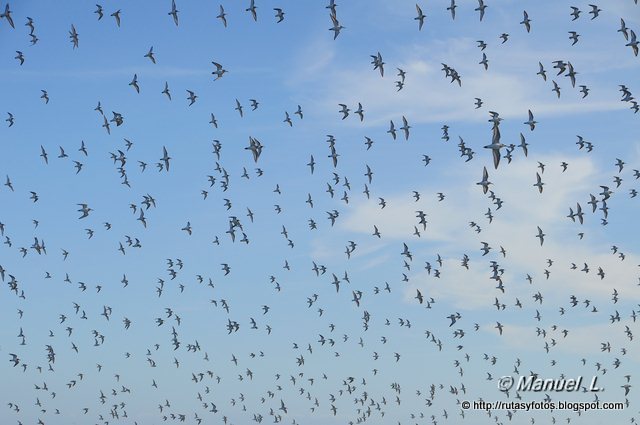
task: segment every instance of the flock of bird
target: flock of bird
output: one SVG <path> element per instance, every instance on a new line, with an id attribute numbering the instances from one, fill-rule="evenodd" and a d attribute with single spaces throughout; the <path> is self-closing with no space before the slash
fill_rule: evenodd
<path id="1" fill-rule="evenodd" d="M 383 126 L 368 127 L 380 137 L 364 136 L 364 147 L 347 147 L 327 128 L 307 156 L 310 162 L 277 172 L 270 160 L 287 150 L 273 139 L 250 135 L 242 141 L 214 139 L 208 169 L 199 171 L 202 180 L 178 187 L 165 183 L 190 165 L 190 158 L 165 139 L 154 141 L 154 156 L 137 155 L 139 144 L 120 130 L 136 127 L 127 114 L 105 108 L 100 98 L 94 104 L 95 124 L 87 139 L 54 147 L 51 141 L 18 140 L 31 148 L 22 173 L 68 163 L 72 174 L 57 168 L 47 175 L 53 187 L 44 192 L 24 185 L 25 175 L 2 173 L 6 158 L 0 161 L 0 173 L 6 174 L 0 187 L 0 281 L 6 333 L 0 341 L 0 423 L 43 424 L 132 424 L 173 423 L 364 423 L 397 424 L 580 422 L 596 412 L 546 411 L 541 418 L 523 410 L 464 410 L 462 400 L 562 400 L 566 394 L 499 392 L 494 383 L 501 374 L 558 378 L 566 372 L 553 367 L 582 307 L 597 323 L 610 324 L 611 340 L 587 342 L 601 354 L 593 358 L 586 354 L 571 366 L 585 376 L 613 377 L 605 393 L 580 392 L 581 401 L 622 401 L 626 411 L 608 412 L 617 423 L 639 421 L 634 380 L 639 370 L 637 342 L 633 338 L 640 306 L 637 298 L 620 300 L 639 283 L 614 280 L 619 274 L 603 265 L 581 260 L 555 266 L 552 257 L 519 276 L 509 270 L 510 247 L 483 235 L 483 227 L 499 227 L 503 206 L 510 207 L 497 171 L 538 161 L 529 188 L 542 197 L 559 182 L 545 174 L 545 168 L 561 168 L 561 173 L 572 172 L 569 161 L 557 165 L 530 159 L 545 145 L 533 135 L 546 120 L 531 109 L 523 111 L 518 145 L 505 140 L 503 122 L 513 121 L 507 113 L 486 108 L 481 144 L 465 142 L 459 135 L 458 154 L 480 180 L 466 182 L 486 198 L 487 212 L 464 211 L 477 245 L 455 255 L 441 253 L 428 242 L 431 210 L 421 207 L 410 217 L 394 217 L 414 228 L 400 240 L 387 237 L 384 222 L 375 222 L 368 235 L 349 233 L 347 243 L 332 247 L 328 259 L 299 240 L 343 233 L 342 223 L 355 203 L 374 204 L 380 214 L 394 202 L 373 177 L 384 174 L 367 155 L 383 144 L 425 144 L 416 134 L 422 124 L 408 112 L 382 118 Z M 607 229 L 612 199 L 636 198 L 639 176 L 632 159 L 611 158 L 613 181 L 602 181 L 587 198 L 566 205 L 567 214 L 556 221 L 580 227 L 577 241 L 588 243 L 588 220 L 595 215 L 596 228 Z M 456 269 L 481 275 L 496 301 L 483 313 L 439 299 L 420 279 L 436 284 Z M 100 169 L 99 162 L 115 168 L 121 186 L 107 178 L 99 181 L 101 194 L 107 198 L 122 190 L 137 200 L 120 205 L 113 199 L 111 216 L 92 202 L 93 194 L 79 192 L 71 205 L 47 204 L 67 183 Z M 592 271 L 612 298 L 571 294 L 559 305 L 542 304 L 548 298 L 540 281 L 548 280 L 558 266 L 587 275 Z M 560 102 L 562 90 L 575 89 L 586 102 L 592 89 L 567 57 L 544 65 L 541 60 L 530 74 L 540 79 L 548 95 Z M 393 5 L 415 13 L 404 25 L 423 31 L 429 26 L 431 16 L 446 10 L 452 20 L 477 11 L 480 23 L 499 5 L 454 1 Z M 516 349 L 507 360 L 473 337 L 487 332 L 498 339 L 514 333 L 513 316 L 535 328 L 530 348 L 543 358 L 547 367 L 527 363 Z M 0 103 L 8 112 L 0 130 L 5 157 L 12 157 L 13 131 L 22 126 L 36 125 L 36 118 L 17 114 L 11 106 L 19 101 L 41 102 L 54 109 L 59 94 L 41 88 L 39 100 L 0 95 Z M 292 13 L 251 0 L 235 14 L 220 4 L 215 17 L 223 28 L 267 19 L 285 26 Z M 196 213 L 162 221 L 161 210 L 179 215 L 163 202 L 171 196 L 155 189 L 197 194 L 199 204 L 188 210 L 208 210 L 208 219 L 220 224 L 221 232 L 205 236 Z M 380 241 L 395 247 L 395 257 L 381 266 L 397 278 L 394 280 L 372 281 L 362 267 L 351 265 Z M 188 244 L 197 237 L 208 237 L 210 252 L 203 258 L 200 247 L 172 252 L 171 246 L 162 248 L 168 258 L 160 273 L 147 241 L 165 233 Z M 350 25 L 336 2 L 306 6 L 314 13 L 328 15 L 327 32 L 320 34 L 338 46 L 348 36 Z M 41 42 L 37 35 L 38 20 L 13 11 L 7 2 L 0 13 L 0 38 L 23 25 L 28 29 L 31 47 Z M 372 119 L 364 101 L 337 103 L 329 127 Z M 194 7 L 191 2 L 149 2 L 149 13 L 163 13 L 166 25 L 180 30 L 187 23 L 181 9 Z M 204 101 L 194 89 L 184 89 L 179 98 L 166 80 L 155 94 L 185 110 Z M 238 118 L 268 109 L 270 100 L 235 98 L 235 107 L 212 103 L 213 108 L 228 108 Z M 281 132 L 313 119 L 311 109 L 298 104 L 275 122 Z M 567 24 L 589 16 L 590 21 L 602 20 L 608 4 L 567 7 Z M 620 44 L 631 58 L 639 56 L 637 34 L 620 16 L 620 27 L 605 30 L 620 33 Z M 69 24 L 68 44 L 64 36 L 47 41 L 75 51 L 87 48 L 80 23 Z M 212 85 L 226 85 L 235 65 L 213 57 L 207 82 Z M 122 278 L 115 284 L 73 258 L 106 258 L 108 268 Z M 618 85 L 625 108 L 617 113 L 632 122 L 640 104 L 624 81 Z M 92 9 L 96 21 L 112 18 L 117 29 L 127 24 L 127 9 Z M 64 235 L 83 235 L 77 243 L 50 228 L 58 227 L 58 208 L 77 213 Z M 527 36 L 548 18 L 524 11 L 519 22 Z M 398 67 L 394 84 L 399 95 L 411 90 L 411 70 Z M 547 250 L 550 231 L 541 224 L 530 230 L 530 242 Z M 466 86 L 462 73 L 442 62 L 443 75 L 456 90 Z M 145 96 L 144 66 L 128 82 L 131 96 Z M 16 50 L 13 64 L 20 73 L 40 51 Z M 597 146 L 578 134 L 575 151 L 609 154 L 604 145 Z M 372 72 L 385 79 L 385 60 L 380 52 L 360 55 L 371 58 Z M 484 39 L 473 42 L 480 50 L 482 72 L 491 73 L 490 56 Z M 140 53 L 140 61 L 149 68 L 162 61 L 153 46 Z M 620 265 L 637 259 L 613 241 L 611 251 Z M 427 143 L 448 144 L 455 122 L 441 123 L 441 140 Z M 57 288 L 48 302 L 33 301 L 42 289 L 39 284 Z M 342 163 L 357 148 L 362 159 L 355 171 Z M 417 203 L 430 195 L 414 189 L 421 182 L 411 181 L 410 199 Z M 432 156 L 402 158 L 421 167 L 430 167 Z M 112 141 L 101 158 L 99 145 L 87 141 L 100 136 Z M 583 36 L 574 30 L 567 30 L 570 45 L 579 49 Z M 447 204 L 445 184 L 429 208 Z M 224 122 L 212 112 L 208 121 L 213 132 Z M 276 246 L 282 237 L 290 254 L 282 259 Z M 482 110 L 489 102 L 473 96 L 468 101 Z M 282 199 L 298 199 L 304 211 Z M 504 45 L 511 35 L 502 32 L 497 38 Z M 262 280 L 243 282 L 245 272 Z M 127 269 L 119 260 L 134 258 Z M 204 314 L 192 303 L 204 302 Z"/>

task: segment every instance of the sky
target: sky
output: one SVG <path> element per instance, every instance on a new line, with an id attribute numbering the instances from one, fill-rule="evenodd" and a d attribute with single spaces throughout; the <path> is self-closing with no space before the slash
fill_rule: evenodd
<path id="1" fill-rule="evenodd" d="M 255 0 L 257 20 L 251 16 L 249 0 L 217 2 L 176 0 L 178 24 L 173 21 L 171 1 L 103 2 L 101 20 L 93 4 L 24 1 L 9 3 L 10 19 L 0 17 L 0 270 L 3 274 L 0 296 L 0 417 L 3 423 L 88 424 L 183 422 L 188 423 L 394 424 L 529 423 L 631 423 L 640 417 L 636 394 L 640 375 L 636 314 L 640 314 L 640 226 L 637 221 L 640 168 L 640 114 L 633 110 L 640 87 L 639 59 L 629 44 L 640 27 L 640 7 L 632 0 L 599 1 L 597 17 L 588 2 L 487 0 L 482 21 L 473 0 L 457 1 L 453 20 L 446 0 L 418 1 L 425 18 L 420 30 L 414 1 L 342 0 L 335 7 L 335 18 L 343 28 L 334 39 L 329 1 Z M 533 375 L 548 379 L 583 376 L 583 386 L 596 376 L 603 392 L 500 392 L 498 379 Z M 461 403 L 479 401 L 625 402 L 623 411 L 521 410 L 464 410 Z M 495 168 L 490 148 L 493 132 L 490 111 L 499 115 L 501 163 Z M 558 73 L 553 61 L 570 62 L 577 76 L 574 88 L 566 70 Z M 249 149 L 252 138 L 263 147 L 256 161 Z M 491 183 L 485 195 L 480 184 L 485 166 Z M 580 204 L 585 222 L 568 217 Z M 460 85 L 445 74 L 445 69 L 456 70 Z M 76 49 L 69 35 L 73 25 L 79 37 Z M 522 23 L 525 10 L 531 20 L 529 33 Z M 223 5 L 228 26 L 217 17 Z M 216 62 L 226 71 L 216 79 Z M 582 12 L 573 21 L 571 5 Z M 569 31 L 580 34 L 573 46 Z M 472 158 L 460 154 L 461 142 Z M 285 13 L 279 23 L 274 7 Z"/>

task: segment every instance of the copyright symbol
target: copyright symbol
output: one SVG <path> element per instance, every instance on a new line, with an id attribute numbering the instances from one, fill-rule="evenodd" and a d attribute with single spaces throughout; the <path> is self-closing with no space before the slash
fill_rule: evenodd
<path id="1" fill-rule="evenodd" d="M 468 401 L 463 401 L 461 405 L 462 409 L 466 410 L 470 408 L 470 402 Z"/>
<path id="2" fill-rule="evenodd" d="M 511 376 L 504 376 L 499 379 L 498 384 L 498 389 L 503 392 L 506 392 L 512 388 L 514 384 L 514 378 Z"/>

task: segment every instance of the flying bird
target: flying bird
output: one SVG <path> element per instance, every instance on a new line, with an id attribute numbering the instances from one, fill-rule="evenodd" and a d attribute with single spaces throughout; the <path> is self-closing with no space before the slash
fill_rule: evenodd
<path id="1" fill-rule="evenodd" d="M 571 16 L 573 17 L 572 21 L 574 21 L 578 19 L 580 15 L 581 11 L 580 9 L 574 6 L 571 6 L 572 12 L 571 11 Z"/>
<path id="2" fill-rule="evenodd" d="M 525 10 L 523 13 L 523 21 L 520 22 L 520 24 L 524 25 L 528 33 L 530 32 L 531 26 L 530 27 L 531 20 L 529 17 L 527 12 Z"/>
<path id="3" fill-rule="evenodd" d="M 255 5 L 255 0 L 250 0 L 250 6 L 244 11 L 250 12 L 254 21 L 257 21 L 257 8 Z"/>
<path id="4" fill-rule="evenodd" d="M 110 16 L 114 17 L 115 20 L 118 27 L 120 27 L 121 22 L 121 18 L 120 15 L 121 11 L 120 9 L 115 12 L 113 12 Z"/>
<path id="5" fill-rule="evenodd" d="M 167 172 L 169 171 L 170 163 L 171 162 L 169 162 L 171 158 L 168 154 L 167 150 L 165 146 L 163 146 L 163 155 L 160 159 L 162 162 L 164 166 L 164 168 Z"/>
<path id="6" fill-rule="evenodd" d="M 340 24 L 334 11 L 330 15 L 333 25 L 329 30 L 334 32 L 334 36 L 333 39 L 335 40 L 338 36 L 339 35 L 341 30 L 346 28 Z"/>
<path id="7" fill-rule="evenodd" d="M 396 131 L 395 126 L 392 120 L 390 120 L 390 126 L 388 131 L 387 129 L 387 133 L 391 134 L 394 140 L 396 139 Z"/>
<path id="8" fill-rule="evenodd" d="M 89 206 L 88 208 L 88 204 L 84 203 L 81 203 L 76 205 L 82 207 L 76 211 L 83 213 L 82 214 L 79 218 L 80 219 L 82 219 L 88 217 L 90 212 L 93 211 Z"/>
<path id="9" fill-rule="evenodd" d="M 129 84 L 131 86 L 135 89 L 138 94 L 140 93 L 140 89 L 138 84 L 137 75 L 138 74 L 134 74 L 134 76 L 132 80 Z"/>
<path id="10" fill-rule="evenodd" d="M 11 27 L 15 29 L 15 27 L 13 19 L 11 15 L 11 11 L 10 9 L 9 2 L 5 4 L 4 12 L 0 15 L 0 19 L 5 18 Z"/>
<path id="11" fill-rule="evenodd" d="M 633 30 L 629 30 L 631 40 L 630 38 L 629 42 L 625 46 L 631 47 L 633 52 L 635 56 L 638 56 L 639 48 L 639 43 L 640 43 L 637 39 L 635 32 Z"/>
<path id="12" fill-rule="evenodd" d="M 487 6 L 484 4 L 484 0 L 478 0 L 478 7 L 473 10 L 479 12 L 479 20 L 482 22 Z"/>
<path id="13" fill-rule="evenodd" d="M 456 13 L 455 11 L 457 6 L 455 2 L 455 0 L 450 0 L 450 6 L 447 7 L 447 10 L 449 10 L 451 14 L 452 19 L 455 20 Z"/>
<path id="14" fill-rule="evenodd" d="M 533 186 L 537 187 L 539 191 L 539 193 L 542 193 L 543 191 L 543 187 L 544 183 L 542 182 L 541 177 L 539 173 L 536 173 L 536 182 Z"/>
<path id="15" fill-rule="evenodd" d="M 277 19 L 276 23 L 279 23 L 283 21 L 284 19 L 285 14 L 281 8 L 276 8 L 272 9 L 276 12 L 275 16 Z"/>
<path id="16" fill-rule="evenodd" d="M 171 96 L 168 84 L 168 82 L 165 82 L 165 86 L 162 92 L 162 94 L 164 94 L 169 98 L 167 99 L 171 100 Z"/>
<path id="17" fill-rule="evenodd" d="M 151 46 L 149 50 L 144 56 L 145 57 L 150 59 L 153 64 L 156 64 L 156 61 L 153 50 L 153 46 Z"/>
<path id="18" fill-rule="evenodd" d="M 219 14 L 215 17 L 222 21 L 225 28 L 227 27 L 227 23 L 226 14 L 223 6 L 221 4 L 219 7 Z"/>
<path id="19" fill-rule="evenodd" d="M 411 127 L 408 123 L 407 119 L 403 116 L 402 115 L 403 126 L 399 128 L 404 132 L 405 140 L 408 140 L 409 136 L 409 130 Z"/>
<path id="20" fill-rule="evenodd" d="M 544 239 L 545 235 L 540 227 L 538 226 L 537 228 L 538 232 L 536 236 L 540 241 L 540 245 L 542 246 L 544 242 Z"/>
<path id="21" fill-rule="evenodd" d="M 179 11 L 177 10 L 175 0 L 172 0 L 172 4 L 171 11 L 167 13 L 169 14 L 168 15 L 172 16 L 174 22 L 177 27 L 179 25 L 178 14 Z"/>
<path id="22" fill-rule="evenodd" d="M 250 150 L 251 151 L 253 156 L 254 162 L 258 163 L 257 162 L 262 152 L 262 144 L 256 139 L 252 137 L 249 137 L 249 141 L 250 143 L 248 147 L 245 147 L 246 150 Z"/>
<path id="23" fill-rule="evenodd" d="M 483 166 L 483 176 L 481 181 L 475 184 L 482 186 L 483 192 L 485 195 L 488 191 L 489 187 L 489 185 L 493 184 L 487 179 L 489 178 L 487 168 Z"/>
<path id="24" fill-rule="evenodd" d="M 78 48 L 79 42 L 79 35 L 76 30 L 75 26 L 72 23 L 71 28 L 71 30 L 69 32 L 69 36 L 73 45 L 73 49 Z"/>
<path id="25" fill-rule="evenodd" d="M 416 20 L 419 22 L 419 30 L 421 30 L 423 26 L 425 17 L 426 17 L 418 4 L 416 4 L 416 9 L 418 16 L 413 19 Z"/>
<path id="26" fill-rule="evenodd" d="M 188 101 L 189 99 L 189 105 L 187 106 L 190 106 L 194 104 L 198 96 L 192 91 L 190 90 L 185 90 L 187 91 L 189 95 L 187 98 Z"/>
<path id="27" fill-rule="evenodd" d="M 16 51 L 17 55 L 15 57 L 20 63 L 21 67 L 24 64 L 25 60 L 23 52 L 19 51 Z"/>
<path id="28" fill-rule="evenodd" d="M 213 80 L 215 81 L 222 77 L 227 71 L 224 69 L 222 65 L 214 61 L 212 63 L 216 68 L 217 69 L 211 73 L 217 77 Z"/>
<path id="29" fill-rule="evenodd" d="M 569 39 L 572 40 L 572 46 L 576 44 L 580 35 L 577 32 L 573 31 L 569 31 L 568 33 L 570 34 Z"/>
<path id="30" fill-rule="evenodd" d="M 534 116 L 530 109 L 529 111 L 528 109 L 528 117 L 529 117 L 528 121 L 524 122 L 525 125 L 529 125 L 531 131 L 533 131 L 535 128 L 536 123 L 537 125 L 537 121 L 534 120 Z"/>
<path id="31" fill-rule="evenodd" d="M 490 144 L 483 147 L 492 151 L 493 160 L 494 168 L 497 169 L 500 161 L 501 157 L 500 149 L 504 148 L 506 146 L 498 141 L 500 140 L 496 140 Z"/>

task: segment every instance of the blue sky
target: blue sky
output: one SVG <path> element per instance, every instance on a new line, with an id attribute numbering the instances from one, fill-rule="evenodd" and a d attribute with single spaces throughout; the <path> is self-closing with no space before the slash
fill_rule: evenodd
<path id="1" fill-rule="evenodd" d="M 462 400 L 514 400 L 497 389 L 496 380 L 503 375 L 598 376 L 604 393 L 548 394 L 553 400 L 629 402 L 624 412 L 515 411 L 513 421 L 572 420 L 587 424 L 639 417 L 634 395 L 639 370 L 635 315 L 640 310 L 637 178 L 633 171 L 640 168 L 639 118 L 618 88 L 624 84 L 634 97 L 640 90 L 638 59 L 619 30 L 621 17 L 635 33 L 640 29 L 640 8 L 631 0 L 601 1 L 599 17 L 591 19 L 589 3 L 489 1 L 481 23 L 473 1 L 459 1 L 453 21 L 444 0 L 418 3 L 427 17 L 419 32 L 414 2 L 338 1 L 337 16 L 344 28 L 334 41 L 327 2 L 257 1 L 257 22 L 246 10 L 251 2 L 223 2 L 229 27 L 216 18 L 220 3 L 178 0 L 179 26 L 168 16 L 172 3 L 108 1 L 99 21 L 92 5 L 26 1 L 9 4 L 16 29 L 0 18 L 0 183 L 10 179 L 15 191 L 0 185 L 0 222 L 5 226 L 0 263 L 5 272 L 0 313 L 1 403 L 3 423 L 157 423 L 164 419 L 243 424 L 258 419 L 304 424 L 386 423 L 507 423 L 509 411 L 461 411 Z M 499 112 L 502 144 L 519 144 L 521 132 L 529 145 L 528 157 L 518 147 L 494 169 L 488 148 L 492 134 L 489 111 Z M 601 207 L 602 185 L 612 189 L 606 226 L 587 203 L 593 193 Z M 505 203 L 499 210 L 477 184 L 486 165 L 495 195 Z M 552 67 L 555 60 L 570 61 L 577 73 L 576 88 Z M 107 119 L 120 112 L 125 123 L 106 132 L 97 106 L 99 102 Z M 411 127 L 408 141 L 399 129 L 397 141 L 387 132 L 390 120 L 400 129 L 404 116 Z M 579 202 L 585 214 L 583 226 L 565 217 Z M 257 164 L 248 150 L 250 136 L 264 146 Z M 491 260 L 501 269 L 504 293 L 491 278 Z M 444 77 L 443 63 L 460 73 L 461 86 Z M 227 232 L 231 215 L 241 220 L 234 243 Z M 165 148 L 171 158 L 169 171 L 156 169 Z M 460 139 L 475 153 L 468 163 L 458 150 Z M 118 149 L 124 153 L 127 187 L 118 170 Z M 384 77 L 370 63 L 379 52 L 384 61 Z M 521 401 L 541 401 L 547 394 L 520 393 Z M 332 165 L 328 135 L 334 136 L 338 165 Z M 33 18 L 38 43 L 31 45 L 27 17 Z M 47 344 L 57 353 L 52 372 L 48 370 Z M 229 72 L 214 82 L 214 60 Z M 68 39 L 72 24 L 80 36 L 77 50 Z M 34 251 L 34 238 L 46 242 L 46 256 Z M 578 148 L 578 135 L 594 145 L 592 152 Z M 530 34 L 520 23 L 525 9 L 532 21 Z M 407 73 L 402 90 L 397 91 L 398 67 Z M 531 109 L 537 123 L 534 131 L 524 124 Z M 93 209 L 87 218 L 78 219 L 83 202 Z M 274 6 L 285 10 L 284 22 L 276 23 Z M 538 172 L 545 186 L 542 194 L 533 186 Z M 426 230 L 418 223 L 417 210 L 427 214 Z M 227 321 L 237 321 L 240 330 L 227 334 Z M 352 113 L 343 121 L 339 104 L 346 104 Z M 144 196 L 152 196 L 157 205 L 146 210 Z M 571 47 L 570 30 L 581 34 L 578 43 Z M 547 71 L 546 82 L 537 74 L 539 61 Z M 326 273 L 317 277 L 312 264 L 326 267 Z M 546 235 L 542 247 L 536 237 L 538 226 Z M 18 283 L 18 296 L 10 289 L 11 274 Z M 152 45 L 157 64 L 144 57 Z M 355 113 L 359 102 L 365 111 L 362 122 Z M 140 208 L 145 208 L 146 227 L 138 220 Z M 573 22 L 570 5 L 583 11 Z M 217 140 L 222 146 L 219 159 L 212 151 Z M 172 346 L 172 327 L 177 332 L 178 350 Z M 442 126 L 447 124 L 450 140 L 442 140 Z M 469 270 L 460 266 L 463 255 L 469 256 Z M 188 89 L 199 97 L 189 107 Z M 332 227 L 327 212 L 340 214 Z M 136 74 L 140 94 L 129 84 Z M 167 82 L 173 100 L 161 94 Z M 120 28 L 111 14 L 120 9 Z M 452 327 L 447 316 L 462 315 Z M 483 241 L 493 249 L 482 256 Z M 94 331 L 105 340 L 96 347 Z M 401 254 L 406 243 L 413 259 Z M 487 55 L 488 70 L 478 63 Z M 581 304 L 571 308 L 572 294 Z M 580 84 L 590 89 L 583 99 Z M 22 51 L 24 64 L 13 58 Z M 252 112 L 250 98 L 260 103 Z M 214 113 L 218 128 L 208 123 Z M 83 141 L 89 155 L 78 151 Z M 488 44 L 483 53 L 476 40 Z M 561 87 L 558 99 L 552 81 Z M 359 307 L 352 299 L 360 291 Z"/>

